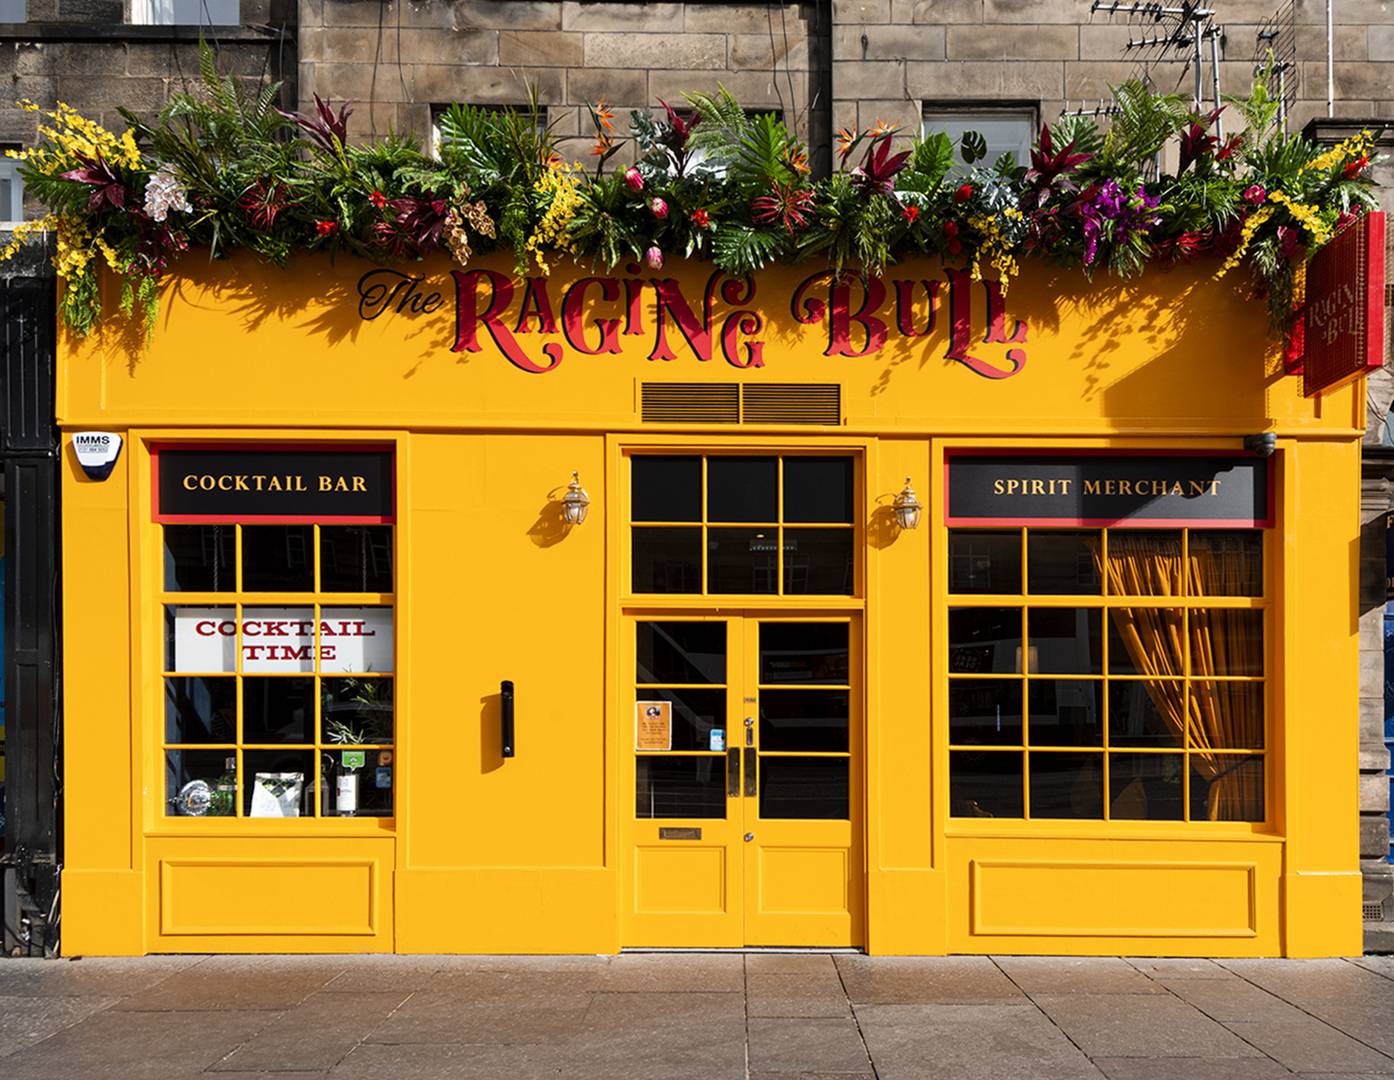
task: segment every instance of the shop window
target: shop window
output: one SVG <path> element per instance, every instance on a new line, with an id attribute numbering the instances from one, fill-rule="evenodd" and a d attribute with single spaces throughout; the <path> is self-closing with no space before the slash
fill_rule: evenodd
<path id="1" fill-rule="evenodd" d="M 633 593 L 674 593 L 720 595 L 852 595 L 856 587 L 854 465 L 852 457 L 637 455 L 631 459 L 631 585 Z"/>
<path id="2" fill-rule="evenodd" d="M 1032 106 L 972 108 L 959 105 L 929 105 L 924 109 L 922 134 L 943 131 L 957 144 L 966 132 L 975 132 L 983 136 L 987 150 L 985 157 L 975 164 L 981 168 L 991 167 L 1002 155 L 1009 155 L 1022 167 L 1030 166 L 1030 147 L 1037 135 L 1036 109 Z M 949 175 L 956 176 L 967 173 L 971 167 L 964 164 L 957 156 Z"/>
<path id="3" fill-rule="evenodd" d="M 1259 822 L 1265 819 L 1266 722 L 1263 534 L 1258 530 L 950 529 L 949 533 L 948 716 L 951 815 L 958 817 L 1053 819 Z"/>
<path id="4" fill-rule="evenodd" d="M 166 813 L 175 816 L 262 817 L 390 816 L 393 812 L 395 715 L 392 525 L 277 524 L 167 524 L 162 525 L 164 630 L 163 658 Z"/>

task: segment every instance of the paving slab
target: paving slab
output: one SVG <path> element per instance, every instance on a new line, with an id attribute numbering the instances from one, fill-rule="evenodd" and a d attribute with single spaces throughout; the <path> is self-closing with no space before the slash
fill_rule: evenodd
<path id="1" fill-rule="evenodd" d="M 315 993 L 298 1006 L 283 1013 L 273 1022 L 213 1067 L 215 1071 L 261 1071 L 285 1069 L 328 1070 L 336 1065 L 371 1032 L 383 1024 L 411 995 L 401 991 Z"/>
<path id="2" fill-rule="evenodd" d="M 1250 1045 L 1295 1072 L 1359 1072 L 1394 1074 L 1394 1059 L 1377 1051 L 1315 1019 L 1298 1021 L 1261 1021 L 1245 1023 L 1231 1022 L 1227 1026 Z"/>
<path id="3" fill-rule="evenodd" d="M 0 996 L 126 996 L 148 988 L 176 973 L 193 967 L 208 959 L 204 955 L 113 958 L 98 957 L 51 960 L 31 958 L 8 958 L 0 961 Z"/>
<path id="4" fill-rule="evenodd" d="M 988 957 L 877 957 L 838 955 L 835 960 L 849 998 L 855 1004 L 925 1004 L 1026 1002 L 1026 997 Z"/>
<path id="5" fill-rule="evenodd" d="M 880 1080 L 908 1080 L 925 1076 L 941 1080 L 999 1080 L 1006 1077 L 1029 1077 L 1033 1080 L 1098 1080 L 1099 1072 L 1048 1018 L 1028 1003 L 1001 1005 L 868 1005 L 855 1008 L 860 1030 Z"/>
<path id="6" fill-rule="evenodd" d="M 316 1074 L 329 1080 L 498 1080 L 553 1080 L 562 1075 L 570 1080 L 591 1080 L 582 1072 L 564 1072 L 566 1059 L 545 1048 L 519 1045 L 491 1046 L 468 1044 L 432 1044 L 390 1045 L 365 1043 L 357 1047 L 329 1072 Z"/>
<path id="7" fill-rule="evenodd" d="M 771 1072 L 806 1072 L 821 1071 L 846 1074 L 873 1075 L 872 1064 L 855 1022 L 851 1019 L 773 1018 L 751 1018 L 748 1025 L 750 1071 Z"/>
<path id="8" fill-rule="evenodd" d="M 1150 977 L 1172 979 L 1223 979 L 1233 977 L 1231 973 L 1211 959 L 1201 958 L 1125 958 L 1129 964 Z"/>
<path id="9" fill-rule="evenodd" d="M 1099 1058 L 1094 1063 L 1109 1080 L 1291 1080 L 1292 1074 L 1287 1068 L 1267 1058 L 1232 1058 L 1228 1059 L 1186 1058 Z"/>
<path id="10" fill-rule="evenodd" d="M 519 994 L 543 998 L 552 998 L 591 992 L 605 987 L 604 968 L 586 968 L 545 970 L 527 968 L 519 971 L 451 969 L 436 972 L 422 989 L 434 992 L 452 992 L 479 999 Z"/>
<path id="11" fill-rule="evenodd" d="M 1222 1058 L 1259 1056 L 1259 1052 L 1196 1008 L 1175 997 L 1156 995 L 1126 995 L 1033 993 L 1032 1000 L 1089 1057 L 1207 1057 Z"/>
<path id="12" fill-rule="evenodd" d="M 393 1044 L 440 1043 L 495 1045 L 543 1043 L 562 1044 L 582 1031 L 590 996 L 577 993 L 568 997 L 536 999 L 522 993 L 471 998 L 453 992 L 423 991 L 413 993 L 365 1036 L 368 1042 Z"/>
<path id="13" fill-rule="evenodd" d="M 1222 966 L 1261 987 L 1302 1007 L 1324 1003 L 1339 1005 L 1344 1002 L 1357 1001 L 1370 996 L 1387 995 L 1386 979 L 1366 968 L 1341 959 L 1290 960 L 1283 959 L 1236 960 L 1226 959 L 1217 962 Z"/>
<path id="14" fill-rule="evenodd" d="M 667 954 L 631 954 L 614 957 L 602 972 L 600 989 L 612 992 L 741 992 L 744 986 L 745 958 L 740 955 L 723 955 L 701 954 L 686 956 Z"/>
<path id="15" fill-rule="evenodd" d="M 341 974 L 345 966 L 341 959 L 321 957 L 215 956 L 169 975 L 148 988 L 124 998 L 114 1007 L 118 1010 L 145 1011 L 271 1010 L 278 1011 L 295 1006 Z"/>
<path id="16" fill-rule="evenodd" d="M 114 1004 L 119 998 L 90 995 L 80 997 L 38 996 L 30 997 L 0 995 L 0 1058 L 42 1040 Z"/>
<path id="17" fill-rule="evenodd" d="M 1194 979 L 1168 980 L 1165 984 L 1171 993 L 1199 1010 L 1212 1019 L 1223 1023 L 1231 1021 L 1298 1021 L 1308 1019 L 1307 1013 L 1278 997 L 1242 979 L 1232 977 L 1224 979 Z"/>
<path id="18" fill-rule="evenodd" d="M 833 955 L 825 953 L 794 953 L 790 954 L 772 953 L 757 953 L 745 955 L 745 968 L 747 975 L 758 974 L 800 974 L 819 975 L 828 974 L 838 979 L 837 971 Z"/>
<path id="19" fill-rule="evenodd" d="M 330 992 L 412 991 L 426 989 L 439 972 L 460 970 L 449 962 L 455 958 L 400 956 L 389 957 L 375 956 L 347 957 L 344 969 L 324 986 L 323 990 Z"/>
<path id="20" fill-rule="evenodd" d="M 747 1015 L 753 1017 L 851 1017 L 850 1005 L 835 970 L 829 965 L 827 974 L 770 974 L 748 973 L 746 979 L 746 993 Z"/>
<path id="21" fill-rule="evenodd" d="M 1105 957 L 1068 958 L 999 956 L 992 959 L 1015 985 L 1028 994 L 1035 992 L 1074 992 L 1120 994 L 1161 994 L 1167 991 L 1134 966 L 1119 958 Z"/>
<path id="22" fill-rule="evenodd" d="M 569 1046 L 568 1064 L 578 1075 L 654 1077 L 744 1077 L 745 1067 L 745 1024 L 744 997 L 741 993 L 661 992 L 646 993 L 618 992 L 594 994 L 585 1019 L 585 1029 Z"/>

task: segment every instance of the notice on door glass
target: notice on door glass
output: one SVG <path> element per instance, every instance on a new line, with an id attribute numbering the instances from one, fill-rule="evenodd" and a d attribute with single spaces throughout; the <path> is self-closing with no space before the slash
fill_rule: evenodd
<path id="1" fill-rule="evenodd" d="M 670 702 L 662 701 L 638 701 L 636 705 L 636 750 L 645 751 L 671 751 L 672 739 L 672 706 Z"/>
<path id="2" fill-rule="evenodd" d="M 320 672 L 364 674 L 390 672 L 394 663 L 392 608 L 382 607 L 322 608 L 317 627 L 312 607 L 247 607 L 241 612 L 241 670 L 250 674 L 314 672 L 317 658 Z M 239 628 L 231 607 L 178 606 L 172 609 L 171 655 L 169 670 L 181 672 L 233 672 Z"/>

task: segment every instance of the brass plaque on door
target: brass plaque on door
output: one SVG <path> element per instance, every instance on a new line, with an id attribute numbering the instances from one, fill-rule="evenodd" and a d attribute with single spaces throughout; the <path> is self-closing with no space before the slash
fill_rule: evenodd
<path id="1" fill-rule="evenodd" d="M 665 840 L 700 840 L 702 836 L 702 831 L 700 827 L 660 827 L 659 838 Z"/>

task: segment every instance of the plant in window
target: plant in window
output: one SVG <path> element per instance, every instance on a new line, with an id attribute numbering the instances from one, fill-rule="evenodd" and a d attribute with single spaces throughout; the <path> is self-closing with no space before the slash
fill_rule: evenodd
<path id="1" fill-rule="evenodd" d="M 390 741 L 392 734 L 393 695 L 391 681 L 366 677 L 351 677 L 340 681 L 338 692 L 324 689 L 321 704 L 326 742 L 349 745 Z"/>

